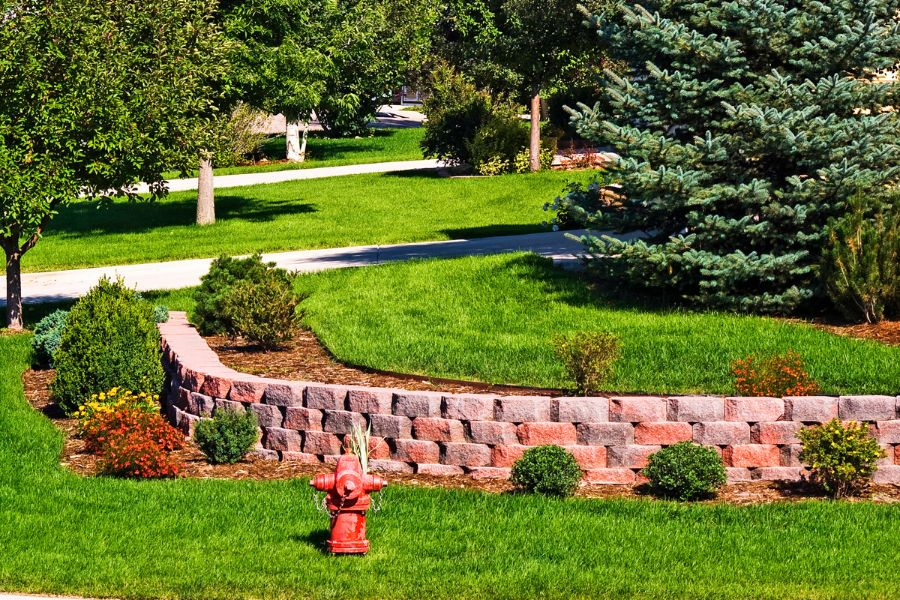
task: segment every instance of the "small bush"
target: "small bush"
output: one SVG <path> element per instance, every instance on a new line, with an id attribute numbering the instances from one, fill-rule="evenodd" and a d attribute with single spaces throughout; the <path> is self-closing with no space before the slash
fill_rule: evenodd
<path id="1" fill-rule="evenodd" d="M 145 392 L 136 393 L 118 388 L 112 388 L 111 390 L 92 395 L 89 400 L 79 407 L 74 416 L 78 419 L 83 433 L 87 424 L 94 422 L 103 415 L 113 413 L 126 409 L 132 409 L 149 414 L 160 413 L 160 407 L 153 396 Z"/>
<path id="2" fill-rule="evenodd" d="M 493 101 L 488 93 L 479 90 L 466 77 L 447 65 L 443 65 L 433 70 L 429 81 L 430 95 L 425 101 L 422 109 L 427 118 L 422 146 L 425 156 L 440 159 L 454 165 L 471 164 L 470 146 L 478 130 L 491 118 Z"/>
<path id="3" fill-rule="evenodd" d="M 182 434 L 166 422 L 158 412 L 149 412 L 140 406 L 120 406 L 110 410 L 99 410 L 81 420 L 80 432 L 89 452 L 101 453 L 111 440 L 130 434 L 138 434 L 155 444 L 162 450 L 167 452 L 183 448 L 184 440 Z"/>
<path id="4" fill-rule="evenodd" d="M 885 452 L 871 435 L 866 424 L 854 422 L 842 423 L 837 418 L 827 423 L 798 431 L 802 446 L 799 459 L 810 466 L 812 478 L 836 499 L 857 493 L 868 481 L 876 469 L 876 461 L 885 456 Z"/>
<path id="5" fill-rule="evenodd" d="M 161 390 L 164 378 L 160 357 L 160 335 L 153 318 L 150 304 L 140 299 L 120 281 L 113 282 L 105 278 L 75 304 L 69 314 L 54 360 L 57 372 L 51 387 L 52 395 L 64 411 L 72 412 L 88 398 L 117 386 L 123 389 L 158 394 Z"/>
<path id="6" fill-rule="evenodd" d="M 254 446 L 258 438 L 258 424 L 254 413 L 223 410 L 218 410 L 212 419 L 201 420 L 196 426 L 194 436 L 195 441 L 208 460 L 214 464 L 232 464 L 241 460 Z"/>
<path id="7" fill-rule="evenodd" d="M 34 365 L 39 368 L 50 368 L 54 366 L 54 355 L 59 346 L 68 316 L 68 311 L 56 310 L 39 321 L 34 330 L 32 345 L 34 353 Z"/>
<path id="8" fill-rule="evenodd" d="M 886 207 L 870 208 L 864 198 L 855 198 L 850 201 L 850 210 L 846 216 L 829 224 L 827 245 L 823 254 L 821 276 L 825 287 L 833 303 L 846 318 L 856 321 L 864 320 L 870 323 L 879 322 L 888 314 L 900 313 L 900 196 Z"/>
<path id="9" fill-rule="evenodd" d="M 614 372 L 614 366 L 620 351 L 620 342 L 618 337 L 608 332 L 581 332 L 554 338 L 553 343 L 556 354 L 563 363 L 570 378 L 576 382 L 576 392 L 586 395 L 600 391 L 603 384 L 611 379 Z"/>
<path id="10" fill-rule="evenodd" d="M 169 318 L 169 310 L 167 306 L 161 305 L 153 305 L 153 318 L 156 323 L 164 323 L 168 322 Z"/>
<path id="11" fill-rule="evenodd" d="M 506 166 L 504 172 L 510 172 L 517 157 L 529 144 L 529 124 L 517 116 L 514 111 L 510 109 L 493 115 L 484 125 L 479 128 L 469 145 L 470 163 L 479 174 L 495 174 L 485 172 L 482 165 L 502 163 Z"/>
<path id="12" fill-rule="evenodd" d="M 511 476 L 512 483 L 521 489 L 546 495 L 565 497 L 573 494 L 582 476 L 582 471 L 574 457 L 571 453 L 556 445 L 545 445 L 528 449 L 513 465 Z"/>
<path id="13" fill-rule="evenodd" d="M 201 278 L 201 284 L 194 293 L 196 305 L 193 315 L 193 320 L 199 331 L 204 335 L 226 334 L 235 336 L 235 326 L 229 315 L 224 314 L 224 305 L 232 287 L 240 281 L 259 282 L 265 278 L 268 270 L 275 268 L 273 263 L 264 263 L 260 255 L 256 254 L 246 258 L 232 258 L 224 255 L 213 261 L 207 274 Z"/>
<path id="14" fill-rule="evenodd" d="M 766 396 L 775 397 L 812 395 L 820 392 L 820 386 L 806 371 L 801 357 L 794 350 L 789 350 L 785 353 L 766 356 L 751 355 L 732 364 L 732 373 L 735 378 L 735 388 L 740 395 L 749 396 Z"/>
<path id="15" fill-rule="evenodd" d="M 517 173 L 525 173 L 530 172 L 530 148 L 525 148 L 517 154 L 513 163 L 513 170 Z M 542 143 L 539 155 L 541 170 L 546 170 L 551 168 L 555 155 L 553 148 L 547 147 Z"/>
<path id="16" fill-rule="evenodd" d="M 726 482 L 726 472 L 719 455 L 714 449 L 684 441 L 662 449 L 649 457 L 648 464 L 643 470 L 643 474 L 648 478 L 654 490 L 664 496 L 684 500 L 691 500 L 711 495 Z"/>
<path id="17" fill-rule="evenodd" d="M 128 431 L 111 437 L 100 452 L 99 467 L 102 473 L 122 477 L 145 478 L 164 478 L 177 476 L 181 468 L 180 462 L 151 439 L 136 431 Z"/>
<path id="18" fill-rule="evenodd" d="M 232 324 L 229 333 L 233 337 L 240 337 L 265 349 L 272 349 L 292 338 L 300 318 L 297 309 L 300 299 L 293 291 L 290 277 L 284 270 L 269 270 L 263 280 L 258 282 L 242 281 L 235 284 L 225 296 L 221 316 Z"/>

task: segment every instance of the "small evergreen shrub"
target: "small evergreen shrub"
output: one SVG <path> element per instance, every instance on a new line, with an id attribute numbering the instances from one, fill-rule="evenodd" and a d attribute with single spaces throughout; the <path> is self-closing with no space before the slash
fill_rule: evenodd
<path id="1" fill-rule="evenodd" d="M 766 356 L 752 355 L 736 361 L 732 364 L 732 373 L 735 378 L 735 387 L 739 395 L 778 397 L 812 395 L 819 393 L 821 387 L 807 372 L 801 357 L 794 350 L 789 350 L 785 353 Z"/>
<path id="2" fill-rule="evenodd" d="M 232 287 L 240 281 L 261 282 L 266 276 L 266 272 L 275 268 L 273 263 L 264 263 L 260 255 L 256 254 L 246 258 L 234 258 L 223 255 L 213 261 L 207 274 L 201 278 L 201 284 L 194 293 L 196 305 L 193 315 L 193 321 L 202 335 L 226 334 L 235 336 L 235 326 L 229 315 L 224 315 L 224 305 Z"/>
<path id="3" fill-rule="evenodd" d="M 888 314 L 900 314 L 900 194 L 884 208 L 877 203 L 874 210 L 862 196 L 851 199 L 848 213 L 843 218 L 829 222 L 827 243 L 822 259 L 821 276 L 825 287 L 832 302 L 845 317 L 854 321 L 864 320 L 870 323 L 879 322 Z"/>
<path id="4" fill-rule="evenodd" d="M 282 269 L 273 269 L 266 272 L 260 282 L 240 281 L 230 288 L 223 300 L 221 317 L 231 323 L 229 334 L 233 337 L 240 337 L 267 350 L 275 348 L 293 337 L 300 318 L 297 308 L 301 299 L 294 293 L 290 276 Z"/>
<path id="5" fill-rule="evenodd" d="M 153 318 L 156 323 L 164 323 L 168 322 L 169 318 L 169 310 L 167 306 L 161 305 L 153 305 Z"/>
<path id="6" fill-rule="evenodd" d="M 157 394 L 161 391 L 164 378 L 160 357 L 160 335 L 154 321 L 150 304 L 140 299 L 120 281 L 115 282 L 104 278 L 72 307 L 54 359 L 57 372 L 51 387 L 52 396 L 64 411 L 70 414 L 94 394 L 98 394 L 114 387 Z"/>
<path id="7" fill-rule="evenodd" d="M 212 419 L 202 419 L 195 427 L 194 440 L 210 462 L 214 464 L 232 464 L 241 460 L 254 446 L 258 438 L 258 426 L 255 414 L 249 411 L 245 412 L 218 410 Z"/>
<path id="8" fill-rule="evenodd" d="M 546 445 L 530 448 L 514 463 L 511 474 L 511 482 L 521 489 L 546 495 L 562 497 L 566 497 L 573 494 L 582 476 L 582 471 L 573 455 L 561 447 L 554 445 Z"/>
<path id="9" fill-rule="evenodd" d="M 839 498 L 855 494 L 867 483 L 876 469 L 876 461 L 885 456 L 885 452 L 871 434 L 866 424 L 855 422 L 842 423 L 836 418 L 827 423 L 803 429 L 797 432 L 802 444 L 800 460 L 809 465 L 811 470 L 812 480 L 835 498 Z"/>
<path id="10" fill-rule="evenodd" d="M 643 474 L 649 479 L 653 489 L 661 495 L 682 500 L 692 500 L 711 495 L 726 482 L 726 472 L 720 456 L 714 449 L 685 441 L 663 448 L 649 457 L 648 464 L 643 470 Z"/>
<path id="11" fill-rule="evenodd" d="M 54 355 L 60 343 L 68 315 L 68 311 L 62 310 L 56 310 L 39 321 L 35 327 L 32 345 L 34 353 L 34 365 L 38 368 L 52 368 L 54 364 Z"/>
<path id="12" fill-rule="evenodd" d="M 586 395 L 600 391 L 604 383 L 610 380 L 614 372 L 614 366 L 620 352 L 620 339 L 610 332 L 579 332 L 574 334 L 556 337 L 553 341 L 555 352 L 563 363 L 569 376 L 576 384 L 576 392 Z"/>

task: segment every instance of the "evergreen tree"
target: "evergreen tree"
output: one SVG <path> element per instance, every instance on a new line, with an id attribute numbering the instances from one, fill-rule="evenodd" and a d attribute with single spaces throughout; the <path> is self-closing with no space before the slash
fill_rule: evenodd
<path id="1" fill-rule="evenodd" d="M 842 214 L 848 199 L 859 194 L 877 201 L 900 183 L 900 116 L 900 85 L 896 82 L 876 82 L 876 71 L 895 65 L 900 57 L 900 0 L 729 0 L 661 0 L 620 4 L 615 11 L 590 17 L 606 49 L 631 67 L 626 76 L 607 73 L 612 115 L 581 105 L 571 116 L 581 135 L 613 144 L 622 157 L 617 166 L 620 189 L 582 188 L 561 199 L 562 209 L 593 229 L 615 227 L 623 231 L 645 230 L 645 239 L 626 242 L 586 235 L 584 241 L 593 266 L 604 276 L 673 295 L 706 306 L 769 312 L 791 311 L 820 292 L 816 271 L 830 218 Z"/>

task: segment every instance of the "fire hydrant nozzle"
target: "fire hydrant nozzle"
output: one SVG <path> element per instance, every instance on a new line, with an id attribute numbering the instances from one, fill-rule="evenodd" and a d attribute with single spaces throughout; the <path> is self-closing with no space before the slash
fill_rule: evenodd
<path id="1" fill-rule="evenodd" d="M 318 491 L 326 492 L 325 505 L 331 515 L 331 534 L 327 543 L 330 551 L 337 554 L 351 553 L 362 554 L 369 550 L 369 542 L 366 538 L 366 519 L 365 512 L 370 508 L 371 502 L 370 492 L 380 491 L 387 485 L 387 481 L 380 477 L 363 473 L 359 459 L 352 454 L 339 457 L 334 474 L 318 474 L 309 484 Z"/>

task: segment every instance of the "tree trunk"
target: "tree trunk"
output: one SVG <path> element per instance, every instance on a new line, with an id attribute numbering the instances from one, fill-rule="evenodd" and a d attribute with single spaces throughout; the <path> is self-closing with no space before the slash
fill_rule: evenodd
<path id="1" fill-rule="evenodd" d="M 288 121 L 286 131 L 286 160 L 294 162 L 303 162 L 305 153 L 305 149 L 306 133 L 308 129 L 308 122 L 303 130 L 303 146 L 301 147 L 300 135 L 301 125 L 300 121 Z"/>
<path id="2" fill-rule="evenodd" d="M 23 329 L 22 310 L 21 265 L 21 254 L 18 244 L 18 239 L 6 239 L 2 241 L 6 259 L 6 283 L 7 287 L 6 298 L 6 310 L 7 324 L 10 329 L 18 331 Z"/>
<path id="3" fill-rule="evenodd" d="M 211 153 L 202 150 L 200 157 L 196 221 L 197 225 L 205 225 L 215 223 L 214 187 L 212 157 Z"/>
<path id="4" fill-rule="evenodd" d="M 300 162 L 305 161 L 305 155 L 307 146 L 309 127 L 309 121 L 303 123 L 302 135 L 299 152 L 300 156 Z"/>
<path id="5" fill-rule="evenodd" d="M 540 134 L 540 124 L 541 106 L 540 87 L 536 84 L 532 90 L 531 106 L 530 155 L 530 169 L 534 172 L 540 170 L 540 151 L 541 147 Z"/>

